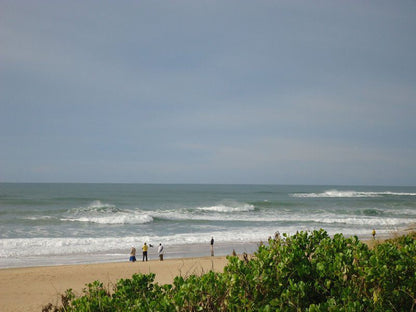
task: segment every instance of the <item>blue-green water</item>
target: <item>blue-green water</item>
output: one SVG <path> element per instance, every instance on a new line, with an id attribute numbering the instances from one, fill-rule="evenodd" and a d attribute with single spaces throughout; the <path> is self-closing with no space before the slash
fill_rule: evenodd
<path id="1" fill-rule="evenodd" d="M 342 233 L 347 236 L 368 237 L 374 227 L 379 235 L 386 235 L 412 225 L 416 219 L 416 187 L 322 186 L 238 185 L 172 185 L 150 184 L 16 184 L 0 183 L 0 267 L 23 266 L 103 261 L 126 261 L 130 246 L 136 246 L 139 250 L 144 241 L 155 245 L 162 242 L 170 256 L 202 255 L 208 248 L 204 249 L 211 237 L 215 238 L 216 246 L 226 246 L 234 248 L 250 246 L 249 242 L 265 241 L 276 232 L 292 234 L 297 231 L 323 228 L 331 234 Z"/>

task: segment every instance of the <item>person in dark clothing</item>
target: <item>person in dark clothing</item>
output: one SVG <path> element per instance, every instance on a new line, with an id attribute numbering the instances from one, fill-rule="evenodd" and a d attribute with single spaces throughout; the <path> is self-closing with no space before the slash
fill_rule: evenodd
<path id="1" fill-rule="evenodd" d="M 146 243 L 145 242 L 142 248 L 143 252 L 143 260 L 141 261 L 146 261 L 144 260 L 148 261 L 148 257 L 147 255 L 148 251 L 148 247 Z"/>

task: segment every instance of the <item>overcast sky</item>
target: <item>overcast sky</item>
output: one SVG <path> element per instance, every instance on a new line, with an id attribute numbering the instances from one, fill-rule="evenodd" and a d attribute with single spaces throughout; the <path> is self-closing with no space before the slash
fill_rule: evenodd
<path id="1" fill-rule="evenodd" d="M 234 183 L 416 185 L 416 1 L 273 1 L 269 0 L 203 1 L 11 1 L 0 0 L 0 182 L 123 182 L 154 183 Z"/>

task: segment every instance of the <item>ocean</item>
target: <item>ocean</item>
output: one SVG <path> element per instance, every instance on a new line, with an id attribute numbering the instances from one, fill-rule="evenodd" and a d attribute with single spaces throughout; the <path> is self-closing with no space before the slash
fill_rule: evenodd
<path id="1" fill-rule="evenodd" d="M 386 236 L 414 225 L 416 218 L 416 187 L 262 185 L 120 184 L 0 183 L 0 268 L 104 262 L 111 261 L 128 261 L 130 247 L 135 246 L 139 251 L 145 241 L 154 247 L 149 249 L 150 258 L 156 259 L 157 244 L 163 243 L 166 251 L 165 258 L 172 258 L 210 255 L 209 244 L 212 236 L 215 240 L 215 255 L 230 254 L 233 249 L 237 252 L 253 252 L 261 241 L 265 241 L 277 232 L 291 234 L 323 228 L 330 234 L 342 233 L 346 236 L 356 235 L 361 238 L 370 238 L 373 227 L 377 232 L 377 236 Z"/>

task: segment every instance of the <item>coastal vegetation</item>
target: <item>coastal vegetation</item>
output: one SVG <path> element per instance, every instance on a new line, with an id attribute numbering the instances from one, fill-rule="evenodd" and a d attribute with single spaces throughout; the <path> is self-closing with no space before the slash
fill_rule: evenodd
<path id="1" fill-rule="evenodd" d="M 135 274 L 129 279 L 120 279 L 112 289 L 105 288 L 99 280 L 88 284 L 81 295 L 77 296 L 70 288 L 62 296 L 61 306 L 47 305 L 42 311 L 230 311 L 414 311 L 416 304 L 416 232 L 377 243 L 370 247 L 355 236 L 347 238 L 340 234 L 330 237 L 325 230 L 310 232 L 300 232 L 292 236 L 277 234 L 265 244 L 261 244 L 253 255 L 229 256 L 227 265 L 222 273 L 210 272 L 199 275 L 177 276 L 171 284 L 160 285 L 154 282 L 155 274 Z"/>

